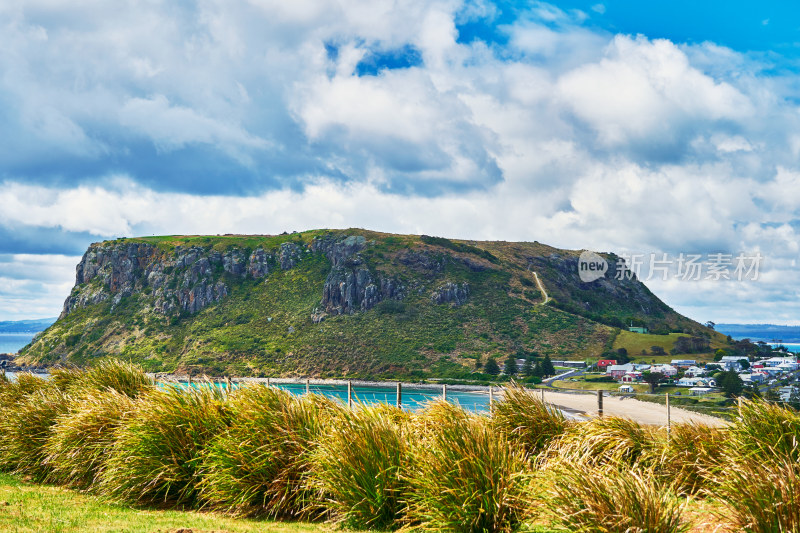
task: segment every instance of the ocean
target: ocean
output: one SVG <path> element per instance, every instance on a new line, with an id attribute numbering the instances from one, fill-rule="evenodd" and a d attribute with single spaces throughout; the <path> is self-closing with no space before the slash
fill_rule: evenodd
<path id="1" fill-rule="evenodd" d="M 35 334 L 33 333 L 0 333 L 0 354 L 10 353 L 15 354 L 32 340 Z"/>

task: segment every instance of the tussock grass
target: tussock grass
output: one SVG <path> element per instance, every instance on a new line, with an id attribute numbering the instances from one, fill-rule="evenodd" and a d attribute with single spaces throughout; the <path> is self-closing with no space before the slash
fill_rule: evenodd
<path id="1" fill-rule="evenodd" d="M 777 456 L 790 458 L 796 461 L 800 460 L 800 413 L 789 408 L 761 400 L 748 400 L 742 399 L 739 415 L 730 429 L 729 445 L 736 450 L 736 456 L 744 456 L 754 454 L 763 458 L 769 458 Z"/>
<path id="2" fill-rule="evenodd" d="M 69 399 L 62 391 L 53 384 L 47 384 L 28 394 L 18 396 L 18 401 L 11 409 L 4 409 L 0 419 L 0 460 L 3 470 L 29 476 L 33 481 L 42 482 L 48 479 L 49 469 L 45 464 L 45 446 L 51 430 L 60 414 L 67 412 Z M 38 382 L 30 381 L 27 385 L 39 386 Z"/>
<path id="3" fill-rule="evenodd" d="M 600 463 L 615 463 L 631 465 L 652 460 L 656 441 L 656 428 L 643 426 L 629 419 L 611 416 L 607 416 L 572 425 L 563 436 L 553 441 L 547 452 L 548 456 L 571 457 L 586 462 L 592 461 Z"/>
<path id="4" fill-rule="evenodd" d="M 596 457 L 589 455 L 583 460 L 579 458 L 562 459 L 550 465 L 544 476 L 546 487 L 538 500 L 551 520 L 566 531 L 586 533 L 675 533 L 688 531 L 690 525 L 682 520 L 683 505 L 666 484 L 659 483 L 659 479 L 650 468 L 635 464 L 630 466 L 611 463 L 597 463 Z"/>
<path id="5" fill-rule="evenodd" d="M 658 475 L 673 482 L 673 486 L 678 493 L 690 495 L 702 494 L 712 481 L 709 474 L 712 469 L 723 467 L 724 463 L 722 458 L 728 436 L 727 429 L 707 426 L 699 423 L 690 422 L 673 424 L 669 436 L 664 428 L 658 435 L 658 443 L 661 449 L 653 452 L 653 461 Z"/>
<path id="6" fill-rule="evenodd" d="M 408 415 L 393 406 L 379 405 L 358 405 L 356 409 L 343 411 L 331 421 L 320 435 L 316 446 L 311 455 L 309 469 L 311 473 L 310 486 L 318 491 L 316 508 L 329 510 L 332 520 L 352 528 L 391 529 L 398 527 L 403 510 L 403 500 L 407 491 L 407 484 L 400 474 L 408 463 L 409 443 Z"/>
<path id="7" fill-rule="evenodd" d="M 787 457 L 776 456 L 768 460 L 752 457 L 739 457 L 717 472 L 717 484 L 712 494 L 725 503 L 725 512 L 718 514 L 722 520 L 733 520 L 738 530 L 756 533 L 791 532 L 800 532 L 800 466 L 797 461 Z"/>
<path id="8" fill-rule="evenodd" d="M 44 448 L 44 463 L 50 467 L 48 481 L 80 488 L 89 488 L 96 480 L 115 441 L 115 431 L 134 409 L 134 399 L 113 389 L 86 395 L 73 403 L 69 410 L 59 415 L 52 428 Z"/>
<path id="9" fill-rule="evenodd" d="M 503 401 L 497 403 L 494 408 L 492 419 L 497 429 L 514 445 L 522 446 L 529 455 L 533 456 L 539 453 L 549 445 L 553 439 L 563 434 L 570 425 L 561 411 L 543 401 L 532 391 L 515 384 L 506 388 Z"/>
<path id="10" fill-rule="evenodd" d="M 511 445 L 505 434 L 495 432 L 492 422 L 485 417 L 469 415 L 464 411 L 443 401 L 435 401 L 418 415 L 415 426 L 418 437 L 413 446 L 412 461 L 407 476 L 410 488 L 406 521 L 409 528 L 419 527 L 429 531 L 482 532 L 512 531 L 520 524 L 526 512 L 524 500 L 525 486 L 525 453 L 520 446 Z"/>
<path id="11" fill-rule="evenodd" d="M 191 506 L 196 504 L 203 450 L 206 444 L 227 427 L 229 416 L 225 403 L 225 393 L 210 383 L 187 389 L 177 386 L 171 386 L 149 392 L 138 399 L 131 414 L 115 433 L 116 440 L 100 476 L 99 492 L 112 498 L 133 503 Z"/>
<path id="12" fill-rule="evenodd" d="M 74 389 L 79 389 L 83 392 L 113 390 L 133 398 L 146 391 L 153 389 L 155 385 L 152 379 L 139 367 L 130 363 L 114 359 L 104 359 L 78 376 L 70 385 Z"/>
<path id="13" fill-rule="evenodd" d="M 211 441 L 203 454 L 203 479 L 201 483 L 202 498 L 217 508 L 239 515 L 263 515 L 294 518 L 303 516 L 310 500 L 310 493 L 307 486 L 309 455 L 325 421 L 335 412 L 339 411 L 338 404 L 319 396 L 297 397 L 279 389 L 255 385 L 236 390 L 230 399 L 231 423 L 229 428 Z"/>

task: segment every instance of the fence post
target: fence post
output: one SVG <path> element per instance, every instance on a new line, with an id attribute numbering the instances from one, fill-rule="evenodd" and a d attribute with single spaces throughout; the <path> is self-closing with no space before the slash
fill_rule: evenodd
<path id="1" fill-rule="evenodd" d="M 402 384 L 401 382 L 397 382 L 396 404 L 398 408 L 402 408 Z"/>
<path id="2" fill-rule="evenodd" d="M 670 398 L 670 394 L 666 392 L 666 400 L 667 422 L 667 433 L 669 439 L 671 432 L 671 419 Z"/>
<path id="3" fill-rule="evenodd" d="M 307 378 L 306 381 L 306 389 L 305 391 L 307 395 L 310 394 L 310 379 Z"/>
<path id="4" fill-rule="evenodd" d="M 271 385 L 271 381 L 270 377 L 267 377 L 267 387 L 270 387 Z"/>
<path id="5" fill-rule="evenodd" d="M 545 400 L 545 390 L 543 387 L 541 390 L 541 395 L 542 401 L 544 404 Z"/>
<path id="6" fill-rule="evenodd" d="M 447 385 L 445 384 L 443 384 L 442 392 L 442 396 L 444 401 L 447 401 Z"/>
<path id="7" fill-rule="evenodd" d="M 348 408 L 352 408 L 352 381 L 348 380 L 347 385 L 348 404 Z"/>
<path id="8" fill-rule="evenodd" d="M 191 386 L 192 384 L 192 375 L 190 374 L 188 374 L 188 385 Z"/>
<path id="9" fill-rule="evenodd" d="M 598 389 L 597 393 L 598 413 L 598 417 L 603 417 L 603 391 Z"/>
<path id="10" fill-rule="evenodd" d="M 488 391 L 489 393 L 489 408 L 490 414 L 493 412 L 494 402 L 493 386 L 491 384 Z"/>

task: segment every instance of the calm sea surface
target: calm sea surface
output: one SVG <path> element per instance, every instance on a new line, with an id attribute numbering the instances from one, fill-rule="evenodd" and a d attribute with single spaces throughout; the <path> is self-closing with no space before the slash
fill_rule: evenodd
<path id="1" fill-rule="evenodd" d="M 396 404 L 396 386 L 357 386 L 353 385 L 353 401 L 367 404 L 381 403 Z M 489 395 L 484 392 L 478 392 L 456 391 L 448 389 L 447 394 L 448 401 L 459 405 L 468 410 L 478 412 L 489 412 Z M 419 409 L 428 401 L 441 398 L 441 390 L 423 389 L 416 389 L 408 385 L 402 389 L 402 405 L 404 409 L 413 410 Z M 347 402 L 347 385 L 315 385 L 311 384 L 309 390 L 313 393 Z M 289 384 L 282 383 L 271 385 L 300 396 L 306 392 L 305 384 Z M 15 374 L 8 372 L 8 377 L 14 380 Z M 225 387 L 224 382 L 221 387 Z"/>
<path id="2" fill-rule="evenodd" d="M 16 353 L 22 348 L 30 342 L 35 334 L 31 333 L 0 333 L 0 353 Z"/>

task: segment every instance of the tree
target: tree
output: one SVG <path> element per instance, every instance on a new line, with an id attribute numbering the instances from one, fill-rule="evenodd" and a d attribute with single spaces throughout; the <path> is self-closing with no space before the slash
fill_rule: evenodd
<path id="1" fill-rule="evenodd" d="M 549 355 L 545 355 L 545 356 L 541 364 L 543 375 L 547 377 L 555 375 L 556 372 Z"/>
<path id="2" fill-rule="evenodd" d="M 478 354 L 476 358 L 475 364 L 475 368 L 478 369 L 482 368 L 483 364 L 482 362 L 482 358 L 481 354 Z"/>
<path id="3" fill-rule="evenodd" d="M 504 365 L 504 373 L 509 376 L 513 376 L 517 374 L 518 369 L 517 366 L 516 357 L 514 354 L 510 354 L 505 360 Z"/>
<path id="4" fill-rule="evenodd" d="M 544 373 L 542 367 L 541 362 L 537 361 L 534 366 L 533 372 L 533 376 L 541 378 L 544 377 Z"/>
<path id="5" fill-rule="evenodd" d="M 528 358 L 526 358 L 521 370 L 522 374 L 526 377 L 530 377 L 534 375 L 534 365 L 532 360 L 529 356 Z"/>
<path id="6" fill-rule="evenodd" d="M 659 346 L 651 346 L 651 352 L 652 354 L 657 356 L 666 355 L 666 352 L 663 347 Z"/>
<path id="7" fill-rule="evenodd" d="M 716 325 L 713 321 L 709 321 L 704 324 L 707 328 L 714 330 Z"/>
<path id="8" fill-rule="evenodd" d="M 721 361 L 723 357 L 727 356 L 729 352 L 721 348 L 716 350 L 714 357 L 714 361 Z"/>
<path id="9" fill-rule="evenodd" d="M 736 372 L 731 370 L 722 372 L 716 375 L 717 386 L 722 390 L 726 397 L 731 398 L 742 394 L 744 387 L 742 380 Z"/>
<path id="10" fill-rule="evenodd" d="M 484 366 L 484 373 L 495 376 L 500 374 L 500 368 L 495 358 L 490 356 L 487 360 Z"/>
<path id="11" fill-rule="evenodd" d="M 738 361 L 743 370 L 748 370 L 750 367 L 750 363 L 748 359 L 744 359 L 744 358 Z"/>
<path id="12" fill-rule="evenodd" d="M 659 372 L 645 372 L 642 377 L 643 381 L 644 381 L 650 385 L 650 390 L 651 394 L 654 393 L 656 385 L 657 385 L 666 380 L 666 376 Z"/>
<path id="13" fill-rule="evenodd" d="M 630 360 L 627 349 L 623 348 L 616 349 L 616 354 L 614 358 L 619 365 L 627 364 Z"/>

